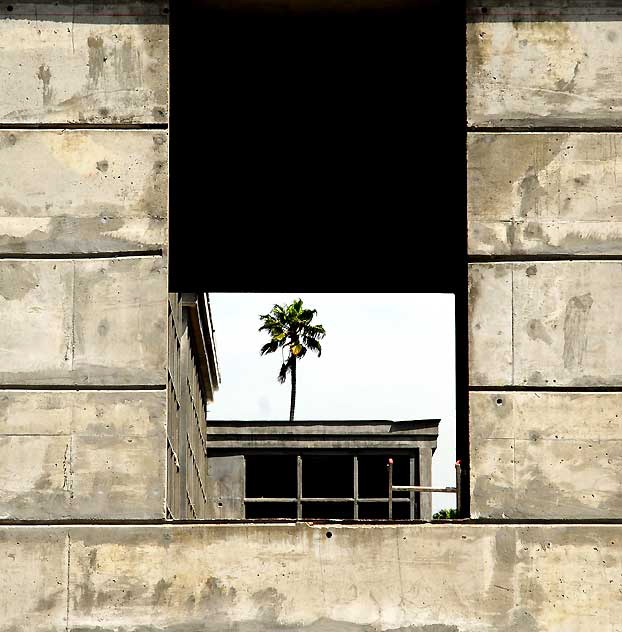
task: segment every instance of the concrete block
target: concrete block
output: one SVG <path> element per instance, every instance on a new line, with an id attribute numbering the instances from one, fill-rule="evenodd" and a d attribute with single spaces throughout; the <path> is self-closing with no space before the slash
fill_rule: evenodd
<path id="1" fill-rule="evenodd" d="M 540 127 L 547 126 L 620 126 L 622 110 L 622 78 L 617 70 L 622 62 L 622 16 L 620 7 L 611 2 L 607 8 L 585 1 L 579 3 L 543 3 L 543 7 L 525 6 L 514 7 L 511 2 L 499 6 L 471 3 L 467 28 L 467 119 L 470 126 Z"/>
<path id="2" fill-rule="evenodd" d="M 597 386 L 622 385 L 622 351 L 618 342 L 622 337 L 622 318 L 619 308 L 619 300 L 622 295 L 622 263 L 613 261 L 568 261 L 564 262 L 514 263 L 513 330 L 514 358 L 514 377 L 516 385 L 535 386 Z"/>
<path id="3" fill-rule="evenodd" d="M 133 258 L 78 260 L 7 260 L 0 262 L 0 314 L 5 325 L 0 332 L 0 384 L 9 385 L 157 385 L 165 385 L 166 355 L 166 270 L 161 256 Z"/>
<path id="4" fill-rule="evenodd" d="M 79 0 L 75 2 L 0 2 L 0 38 L 3 62 L 0 72 L 0 82 L 4 87 L 0 103 L 0 121 L 19 123 L 97 123 L 101 124 L 166 123 L 168 116 L 168 47 L 167 2 L 121 2 L 96 3 Z"/>
<path id="5" fill-rule="evenodd" d="M 622 134 L 610 133 L 470 133 L 468 139 L 468 233 L 470 254 L 503 255 L 572 254 L 613 255 L 622 253 L 622 185 L 617 185 L 617 165 L 622 154 Z"/>
<path id="6" fill-rule="evenodd" d="M 147 391 L 137 392 L 102 391 L 96 392 L 38 391 L 5 391 L 0 393 L 0 518 L 25 520 L 84 519 L 162 519 L 164 512 L 166 420 L 166 396 L 164 392 Z"/>
<path id="7" fill-rule="evenodd" d="M 72 319 L 73 265 L 72 261 L 16 261 L 2 260 L 0 264 L 0 315 L 3 325 L 0 329 L 0 384 L 18 384 L 23 383 L 35 385 L 48 382 L 54 383 L 71 372 L 72 358 Z"/>
<path id="8" fill-rule="evenodd" d="M 0 130 L 0 254 L 37 254 L 110 253 L 162 249 L 166 239 L 167 189 L 167 134 L 163 131 L 131 130 Z"/>
<path id="9" fill-rule="evenodd" d="M 75 261 L 75 316 L 74 320 L 75 348 L 73 359 L 73 371 L 79 383 L 153 385 L 165 385 L 167 360 L 167 272 L 162 257 L 133 258 Z"/>
<path id="10" fill-rule="evenodd" d="M 501 263 L 492 264 L 470 264 L 469 270 L 469 381 L 471 385 L 512 384 L 512 270 L 510 265 Z"/>
<path id="11" fill-rule="evenodd" d="M 51 516 L 56 517 L 64 517 L 71 516 L 70 504 L 71 492 L 71 439 L 70 435 L 46 436 L 0 436 L 0 519 L 47 519 Z"/>
<path id="12" fill-rule="evenodd" d="M 5 526 L 0 529 L 0 631 L 5 632 L 29 631 L 36 632 L 63 631 L 67 629 L 67 612 L 69 556 L 69 535 L 63 528 L 47 528 L 9 527 Z"/>
<path id="13" fill-rule="evenodd" d="M 471 436 L 471 517 L 551 519 L 617 519 L 622 512 L 622 432 L 620 424 L 622 399 L 621 393 L 523 392 L 472 392 L 469 399 Z"/>

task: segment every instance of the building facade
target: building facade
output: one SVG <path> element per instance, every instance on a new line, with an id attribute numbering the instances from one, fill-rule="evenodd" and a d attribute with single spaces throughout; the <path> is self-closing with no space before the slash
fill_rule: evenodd
<path id="1" fill-rule="evenodd" d="M 294 631 L 559 632 L 621 629 L 620 443 L 618 413 L 621 385 L 619 192 L 617 174 L 622 13 L 614 2 L 578 0 L 467 3 L 470 299 L 470 518 L 448 524 L 425 522 L 335 524 L 308 518 L 260 523 L 202 520 L 212 504 L 236 505 L 194 472 L 210 442 L 223 440 L 203 433 L 202 404 L 217 388 L 218 376 L 205 298 L 168 293 L 168 4 L 157 1 L 0 2 L 0 75 L 4 89 L 0 102 L 0 619 L 0 632 L 148 632 Z"/>

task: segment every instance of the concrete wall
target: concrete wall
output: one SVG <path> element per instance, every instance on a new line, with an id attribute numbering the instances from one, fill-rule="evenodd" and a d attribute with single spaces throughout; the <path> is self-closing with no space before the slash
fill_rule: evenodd
<path id="1" fill-rule="evenodd" d="M 620 518 L 622 510 L 618 417 L 620 394 L 614 391 L 622 386 L 622 323 L 619 306 L 622 295 L 622 256 L 620 236 L 621 191 L 617 183 L 618 157 L 622 134 L 610 131 L 620 123 L 619 65 L 622 12 L 609 2 L 529 2 L 470 4 L 468 32 L 468 175 L 469 313 L 471 489 L 472 517 L 549 518 Z"/>
<path id="2" fill-rule="evenodd" d="M 15 520 L 92 519 L 163 519 L 165 490 L 167 231 L 168 6 L 162 2 L 124 2 L 94 3 L 79 0 L 73 3 L 44 2 L 0 3 L 0 39 L 3 49 L 0 79 L 4 87 L 0 105 L 0 293 L 0 518 Z"/>
<path id="3" fill-rule="evenodd" d="M 308 630 L 314 632 L 369 632 L 389 630 L 396 632 L 584 632 L 588 630 L 621 631 L 622 610 L 620 604 L 622 527 L 618 525 L 546 526 L 504 525 L 317 526 L 293 525 L 4 527 L 0 532 L 0 631 L 145 632 L 255 632 Z"/>

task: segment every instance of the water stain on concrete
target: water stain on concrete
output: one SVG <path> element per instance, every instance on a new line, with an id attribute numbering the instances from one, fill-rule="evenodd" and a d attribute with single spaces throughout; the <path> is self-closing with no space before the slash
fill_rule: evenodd
<path id="1" fill-rule="evenodd" d="M 134 45 L 132 38 L 128 38 L 123 41 L 120 47 L 115 48 L 115 61 L 114 65 L 115 73 L 115 77 L 119 85 L 127 89 L 134 89 L 142 86 L 142 67 L 140 51 Z"/>
<path id="2" fill-rule="evenodd" d="M 0 295 L 7 300 L 19 300 L 23 298 L 38 286 L 37 278 L 34 273 L 29 270 L 28 267 L 17 263 L 5 263 L 0 269 Z"/>
<path id="3" fill-rule="evenodd" d="M 568 302 L 566 307 L 564 325 L 564 341 L 563 360 L 565 369 L 576 369 L 582 367 L 585 352 L 587 345 L 587 326 L 589 315 L 593 302 L 590 292 L 583 295 L 572 297 Z"/>
<path id="4" fill-rule="evenodd" d="M 172 582 L 168 582 L 162 578 L 157 583 L 154 589 L 153 605 L 158 605 L 161 601 L 168 590 L 172 587 L 173 583 Z"/>
<path id="5" fill-rule="evenodd" d="M 535 167 L 532 165 L 527 170 L 519 185 L 519 189 L 521 198 L 520 203 L 520 216 L 525 217 L 534 213 L 537 215 L 539 214 L 539 200 L 546 196 L 546 189 L 541 186 Z"/>
<path id="6" fill-rule="evenodd" d="M 92 35 L 87 38 L 88 52 L 89 82 L 91 88 L 96 88 L 104 72 L 104 65 L 106 58 L 104 48 L 103 38 L 100 36 L 96 36 Z"/>
<path id="7" fill-rule="evenodd" d="M 49 105 L 51 102 L 53 92 L 50 86 L 51 72 L 49 66 L 43 64 L 38 68 L 37 78 L 41 80 L 43 85 L 43 91 L 42 95 L 43 101 L 43 105 Z"/>
<path id="8" fill-rule="evenodd" d="M 552 345 L 552 340 L 545 326 L 540 320 L 536 319 L 531 319 L 527 325 L 527 333 L 530 339 L 542 341 L 548 345 Z"/>

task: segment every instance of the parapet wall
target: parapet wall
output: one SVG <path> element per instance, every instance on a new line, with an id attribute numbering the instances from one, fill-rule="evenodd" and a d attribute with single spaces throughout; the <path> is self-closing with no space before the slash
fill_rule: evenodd
<path id="1" fill-rule="evenodd" d="M 295 525 L 94 526 L 82 527 L 5 527 L 0 532 L 0 631 L 147 632 L 266 632 L 270 631 L 351 632 L 537 632 L 583 632 L 601 629 L 620 632 L 622 613 L 619 596 L 622 589 L 622 527 L 605 525 L 555 526 L 498 525 L 314 526 L 302 523 Z"/>

